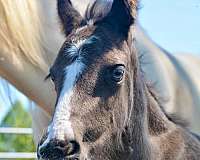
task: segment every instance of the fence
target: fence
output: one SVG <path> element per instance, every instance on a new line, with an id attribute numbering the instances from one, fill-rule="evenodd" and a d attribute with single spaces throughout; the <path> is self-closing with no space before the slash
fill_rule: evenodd
<path id="1" fill-rule="evenodd" d="M 19 152 L 0 152 L 0 159 L 18 159 L 16 158 L 21 159 L 36 159 L 37 155 L 36 157 L 36 153 Z M 31 128 L 0 128 L 0 134 L 32 134 L 33 132 Z"/>

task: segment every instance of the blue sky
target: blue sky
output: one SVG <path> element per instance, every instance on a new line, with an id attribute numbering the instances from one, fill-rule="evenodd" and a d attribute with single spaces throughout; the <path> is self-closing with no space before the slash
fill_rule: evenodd
<path id="1" fill-rule="evenodd" d="M 200 55 L 200 0 L 141 0 L 141 6 L 142 8 L 139 13 L 139 20 L 141 24 L 147 32 L 150 37 L 157 43 L 172 53 L 185 52 Z M 5 91 L 5 83 L 0 83 L 0 121 L 9 109 L 10 103 L 9 99 L 7 95 L 9 95 Z M 13 88 L 11 88 L 11 92 L 12 102 L 19 98 L 25 106 L 28 106 L 29 104 L 25 97 Z"/>
<path id="2" fill-rule="evenodd" d="M 153 40 L 163 47 L 169 51 L 173 53 L 182 52 L 186 52 L 200 55 L 200 0 L 141 0 L 141 6 L 142 8 L 139 13 L 139 18 L 141 25 L 145 28 L 147 32 Z"/>

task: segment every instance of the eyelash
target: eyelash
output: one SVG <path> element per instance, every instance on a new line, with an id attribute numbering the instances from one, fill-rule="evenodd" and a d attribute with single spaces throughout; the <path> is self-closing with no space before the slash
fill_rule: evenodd
<path id="1" fill-rule="evenodd" d="M 48 75 L 45 77 L 45 81 L 50 79 L 54 82 L 55 81 L 55 77 L 51 70 L 50 70 Z"/>
<path id="2" fill-rule="evenodd" d="M 51 74 L 50 73 L 45 77 L 44 81 L 46 81 L 50 79 L 51 78 Z"/>

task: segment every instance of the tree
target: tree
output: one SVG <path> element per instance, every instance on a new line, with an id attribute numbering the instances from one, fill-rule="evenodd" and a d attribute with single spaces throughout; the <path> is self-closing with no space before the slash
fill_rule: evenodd
<path id="1" fill-rule="evenodd" d="M 33 152 L 35 151 L 35 147 L 33 142 L 32 135 L 23 135 L 5 134 L 0 134 L 0 152 Z M 30 128 L 32 123 L 30 114 L 23 108 L 22 104 L 18 101 L 17 101 L 13 104 L 12 108 L 2 122 L 1 127 L 13 127 L 26 128 Z"/>

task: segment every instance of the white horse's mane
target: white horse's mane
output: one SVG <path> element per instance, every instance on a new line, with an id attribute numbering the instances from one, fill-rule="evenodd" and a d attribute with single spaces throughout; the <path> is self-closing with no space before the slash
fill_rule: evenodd
<path id="1" fill-rule="evenodd" d="M 38 13 L 40 12 L 38 6 L 38 1 L 34 0 L 0 0 L 0 43 L 0 48 L 6 51 L 11 53 L 13 61 L 15 60 L 15 56 L 21 56 L 25 57 L 28 61 L 36 66 L 40 66 L 40 68 L 44 68 L 43 69 L 47 67 L 46 62 L 44 62 L 45 44 L 44 40 L 42 36 L 42 29 L 41 20 Z M 40 47 L 43 46 L 44 48 Z"/>

